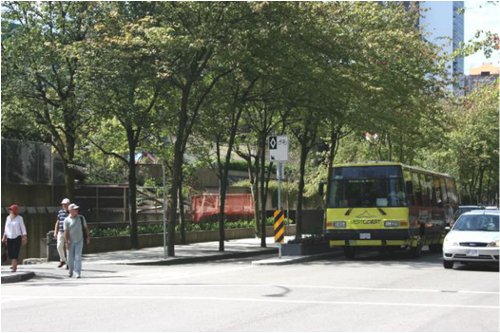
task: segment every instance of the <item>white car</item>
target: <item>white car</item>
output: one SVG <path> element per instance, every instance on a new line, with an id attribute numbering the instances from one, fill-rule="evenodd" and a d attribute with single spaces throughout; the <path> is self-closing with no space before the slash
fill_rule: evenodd
<path id="1" fill-rule="evenodd" d="M 500 242 L 499 221 L 500 211 L 496 210 L 475 210 L 462 214 L 454 224 L 450 231 L 445 237 L 443 245 L 443 266 L 448 269 L 453 268 L 454 262 L 469 263 L 499 263 L 499 249 Z"/>

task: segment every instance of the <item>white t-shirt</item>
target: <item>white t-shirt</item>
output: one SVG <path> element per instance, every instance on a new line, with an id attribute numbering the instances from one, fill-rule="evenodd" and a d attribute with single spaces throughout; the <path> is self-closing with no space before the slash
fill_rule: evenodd
<path id="1" fill-rule="evenodd" d="M 11 215 L 7 216 L 4 233 L 5 236 L 10 239 L 14 239 L 18 237 L 18 236 L 27 235 L 27 233 L 23 218 L 22 216 L 18 215 L 13 218 L 12 219 Z"/>

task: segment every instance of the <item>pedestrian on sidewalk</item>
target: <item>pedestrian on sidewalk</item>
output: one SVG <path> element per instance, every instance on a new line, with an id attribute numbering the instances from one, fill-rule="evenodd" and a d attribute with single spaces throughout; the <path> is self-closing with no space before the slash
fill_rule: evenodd
<path id="1" fill-rule="evenodd" d="M 59 268 L 66 264 L 66 268 L 68 268 L 66 257 L 66 253 L 65 244 L 66 243 L 64 235 L 64 221 L 69 214 L 68 205 L 69 207 L 70 201 L 68 198 L 64 198 L 61 203 L 62 207 L 57 213 L 57 217 L 54 229 L 54 237 L 57 241 L 57 250 L 60 258 L 60 262 L 57 268 Z"/>
<path id="2" fill-rule="evenodd" d="M 69 277 L 72 277 L 74 272 L 77 278 L 81 278 L 82 257 L 83 243 L 89 244 L 90 239 L 87 224 L 84 216 L 79 214 L 79 208 L 80 207 L 73 203 L 69 205 L 69 216 L 64 221 L 64 234 L 66 241 L 66 245 L 68 249 L 68 255 Z"/>
<path id="3" fill-rule="evenodd" d="M 2 242 L 7 244 L 8 254 L 9 259 L 11 259 L 12 266 L 11 267 L 12 272 L 17 272 L 18 259 L 21 246 L 27 244 L 27 233 L 23 218 L 19 213 L 19 205 L 13 204 L 8 208 L 10 213 L 6 220 L 4 234 L 2 238 Z"/>

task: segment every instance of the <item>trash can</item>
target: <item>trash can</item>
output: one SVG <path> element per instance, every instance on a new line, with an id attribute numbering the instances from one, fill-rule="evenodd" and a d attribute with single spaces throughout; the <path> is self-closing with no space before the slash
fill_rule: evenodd
<path id="1" fill-rule="evenodd" d="M 47 234 L 47 260 L 50 261 L 58 261 L 60 260 L 59 255 L 57 249 L 57 241 L 54 237 L 54 231 L 49 231 Z"/>

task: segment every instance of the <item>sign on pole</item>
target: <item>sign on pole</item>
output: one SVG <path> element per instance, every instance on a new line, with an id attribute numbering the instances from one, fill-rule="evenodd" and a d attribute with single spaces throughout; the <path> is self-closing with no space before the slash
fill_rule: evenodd
<path id="1" fill-rule="evenodd" d="M 284 217 L 284 212 L 280 210 L 276 210 L 273 215 L 274 217 L 274 234 L 275 242 L 279 243 L 283 243 L 284 242 L 284 238 L 285 228 L 284 221 L 285 215 Z"/>
<path id="2" fill-rule="evenodd" d="M 282 162 L 288 161 L 288 148 L 289 144 L 288 141 L 288 137 L 284 135 L 280 136 L 269 136 L 269 147 L 270 159 L 271 161 Z"/>

